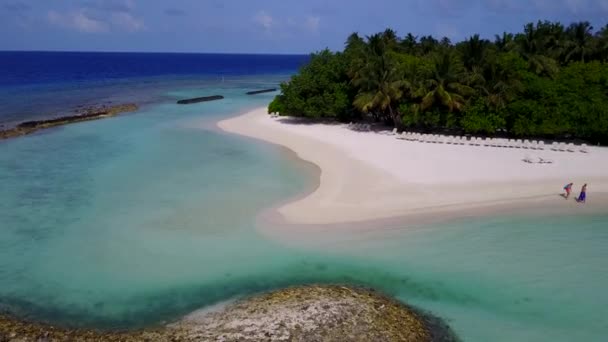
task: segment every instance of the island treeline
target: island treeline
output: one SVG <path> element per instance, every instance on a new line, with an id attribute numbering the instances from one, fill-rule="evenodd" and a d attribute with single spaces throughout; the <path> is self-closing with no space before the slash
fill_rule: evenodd
<path id="1" fill-rule="evenodd" d="M 523 32 L 497 34 L 492 42 L 475 35 L 454 45 L 448 38 L 437 39 L 431 36 L 416 37 L 410 33 L 401 38 L 391 29 L 364 38 L 355 33 L 349 35 L 343 52 L 322 51 L 312 54 L 310 61 L 288 82 L 281 85 L 282 93 L 269 105 L 269 111 L 286 115 L 312 117 L 331 117 L 344 121 L 354 121 L 366 116 L 385 121 L 400 129 L 466 133 L 482 135 L 500 135 L 565 139 L 583 139 L 593 142 L 608 143 L 608 25 L 595 32 L 589 22 L 576 22 L 567 27 L 557 22 L 541 21 L 525 25 Z"/>

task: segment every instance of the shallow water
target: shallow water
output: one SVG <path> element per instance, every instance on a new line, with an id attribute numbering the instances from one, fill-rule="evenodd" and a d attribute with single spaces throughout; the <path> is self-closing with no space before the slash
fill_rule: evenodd
<path id="1" fill-rule="evenodd" d="M 269 102 L 273 95 L 243 96 L 244 85 L 207 85 L 205 90 L 211 93 L 219 91 L 227 97 L 223 101 L 184 106 L 173 105 L 173 99 L 197 94 L 200 89 L 184 87 L 164 91 L 162 103 L 149 104 L 136 113 L 98 121 L 73 124 L 24 137 L 0 142 L 0 309 L 25 317 L 69 325 L 105 328 L 125 328 L 151 325 L 174 319 L 203 306 L 236 296 L 294 284 L 317 282 L 338 282 L 373 286 L 445 319 L 465 341 L 602 341 L 608 331 L 608 265 L 608 215 L 561 218 L 539 217 L 500 217 L 463 221 L 414 229 L 405 224 L 390 229 L 353 233 L 338 238 L 319 235 L 317 247 L 288 247 L 258 234 L 254 218 L 260 210 L 301 192 L 313 182 L 299 163 L 293 161 L 283 149 L 217 131 L 213 125 L 217 120 Z"/>

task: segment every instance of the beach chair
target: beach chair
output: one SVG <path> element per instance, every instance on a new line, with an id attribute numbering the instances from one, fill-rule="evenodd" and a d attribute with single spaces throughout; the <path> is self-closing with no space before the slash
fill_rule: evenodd
<path id="1" fill-rule="evenodd" d="M 391 135 L 397 135 L 398 133 L 398 129 L 396 128 L 394 128 L 391 133 Z"/>
<path id="2" fill-rule="evenodd" d="M 585 153 L 589 153 L 589 150 L 586 144 L 582 144 L 580 148 L 580 152 Z"/>
<path id="3" fill-rule="evenodd" d="M 544 141 L 539 141 L 538 144 L 537 149 L 540 150 L 545 150 L 545 145 Z"/>
<path id="4" fill-rule="evenodd" d="M 570 152 L 575 152 L 575 148 L 573 143 L 569 143 L 566 148 L 567 151 Z"/>
<path id="5" fill-rule="evenodd" d="M 521 160 L 524 161 L 526 163 L 534 163 L 533 159 L 528 155 L 527 155 Z"/>
<path id="6" fill-rule="evenodd" d="M 442 135 L 439 135 L 437 141 L 438 144 L 445 144 L 446 142 L 446 137 Z"/>
<path id="7" fill-rule="evenodd" d="M 490 140 L 489 138 L 485 138 L 484 140 L 483 138 L 483 146 L 487 147 L 490 146 Z"/>
<path id="8" fill-rule="evenodd" d="M 522 140 L 521 139 L 517 139 L 516 141 L 515 148 L 517 148 L 521 149 L 523 144 Z"/>
<path id="9" fill-rule="evenodd" d="M 532 140 L 531 142 L 530 140 L 529 148 L 533 150 L 537 150 L 538 142 L 539 141 L 536 141 Z"/>
<path id="10" fill-rule="evenodd" d="M 539 156 L 539 160 L 538 163 L 541 164 L 552 164 L 553 162 L 553 160 L 540 157 Z"/>
<path id="11" fill-rule="evenodd" d="M 558 151 L 563 152 L 567 151 L 566 150 L 566 144 L 564 143 L 560 143 L 558 147 Z"/>
<path id="12" fill-rule="evenodd" d="M 522 147 L 525 149 L 530 149 L 531 145 L 530 147 L 530 141 L 526 139 L 526 140 L 523 141 L 523 143 Z"/>
<path id="13" fill-rule="evenodd" d="M 408 140 L 408 136 L 406 132 L 402 132 L 401 134 L 398 134 L 396 138 L 402 140 Z"/>
<path id="14" fill-rule="evenodd" d="M 551 150 L 556 151 L 560 150 L 559 149 L 559 145 L 558 142 L 553 142 L 551 146 Z"/>

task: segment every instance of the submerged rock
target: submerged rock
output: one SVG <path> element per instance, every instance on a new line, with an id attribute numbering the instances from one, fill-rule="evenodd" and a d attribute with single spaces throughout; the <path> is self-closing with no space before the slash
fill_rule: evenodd
<path id="1" fill-rule="evenodd" d="M 230 303 L 214 310 L 204 310 L 190 314 L 179 322 L 157 329 L 119 333 L 107 333 L 91 331 L 62 329 L 46 325 L 25 323 L 0 317 L 0 341 L 37 341 L 41 339 L 49 341 L 259 341 L 451 341 L 457 340 L 446 325 L 372 290 L 339 286 L 302 286 L 275 291 Z"/>
<path id="2" fill-rule="evenodd" d="M 29 134 L 42 129 L 68 124 L 78 122 L 94 120 L 114 116 L 126 112 L 132 112 L 137 110 L 138 106 L 135 104 L 119 104 L 121 105 L 91 107 L 78 109 L 74 115 L 64 116 L 50 119 L 22 122 L 13 128 L 5 130 L 0 130 L 0 139 L 5 139 L 19 136 Z"/>
<path id="3" fill-rule="evenodd" d="M 253 91 L 246 92 L 247 95 L 253 95 L 265 93 L 277 91 L 277 89 L 275 88 L 268 88 L 270 89 L 265 89 Z"/>
<path id="4" fill-rule="evenodd" d="M 199 97 L 195 98 L 185 99 L 177 101 L 177 104 L 192 104 L 202 102 L 206 102 L 211 101 L 224 99 L 224 97 L 220 95 L 212 95 L 214 96 Z"/>

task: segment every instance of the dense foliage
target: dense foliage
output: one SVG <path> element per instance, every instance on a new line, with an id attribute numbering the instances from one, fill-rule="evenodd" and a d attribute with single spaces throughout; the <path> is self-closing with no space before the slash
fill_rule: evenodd
<path id="1" fill-rule="evenodd" d="M 567 27 L 553 21 L 526 25 L 520 34 L 504 33 L 491 41 L 476 35 L 454 45 L 446 38 L 438 40 L 431 36 L 418 37 L 409 34 L 400 39 L 392 29 L 364 38 L 355 33 L 348 37 L 344 51 L 335 53 L 325 50 L 312 55 L 310 62 L 289 82 L 281 85 L 282 93 L 270 104 L 269 111 L 287 115 L 314 117 L 331 117 L 348 122 L 369 116 L 389 123 L 400 129 L 462 132 L 474 134 L 579 139 L 608 144 L 608 25 L 595 33 L 588 22 L 575 23 Z"/>

